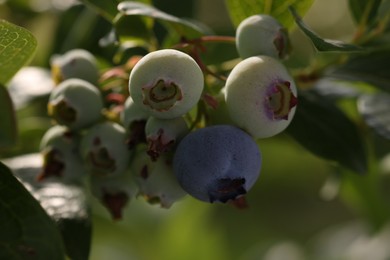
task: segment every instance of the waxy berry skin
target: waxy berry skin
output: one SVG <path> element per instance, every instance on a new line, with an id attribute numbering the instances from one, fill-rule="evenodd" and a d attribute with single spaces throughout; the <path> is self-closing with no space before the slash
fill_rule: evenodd
<path id="1" fill-rule="evenodd" d="M 237 28 L 236 33 L 236 42 L 237 50 L 241 58 L 245 59 L 252 56 L 265 55 L 280 59 L 282 59 L 286 57 L 290 50 L 288 34 L 285 28 L 272 16 L 263 14 L 254 15 L 247 18 L 242 21 Z"/>
<path id="2" fill-rule="evenodd" d="M 125 102 L 124 105 L 123 111 L 122 111 L 120 116 L 121 124 L 126 128 L 124 129 L 129 130 L 134 122 L 145 121 L 149 118 L 149 114 L 138 105 L 134 103 L 133 99 L 130 97 L 128 97 Z"/>
<path id="3" fill-rule="evenodd" d="M 185 114 L 195 106 L 199 100 L 203 89 L 204 83 L 203 72 L 193 58 L 187 54 L 173 49 L 164 49 L 149 53 L 142 58 L 135 66 L 131 72 L 129 79 L 129 88 L 130 94 L 135 103 L 145 109 L 149 114 L 158 118 L 168 119 L 178 117 Z"/>
<path id="4" fill-rule="evenodd" d="M 145 126 L 145 133 L 148 146 L 148 150 L 147 152 L 152 159 L 156 161 L 160 154 L 165 153 L 172 150 L 177 143 L 187 134 L 189 130 L 185 120 L 183 117 L 179 117 L 171 119 L 159 119 L 151 116 L 148 120 Z"/>
<path id="5" fill-rule="evenodd" d="M 297 90 L 294 81 L 283 64 L 276 59 L 266 56 L 254 56 L 246 59 L 237 64 L 233 69 L 227 79 L 225 87 L 225 97 L 227 109 L 233 122 L 239 127 L 246 131 L 255 138 L 264 138 L 273 136 L 285 130 L 293 118 L 295 113 L 297 102 Z"/>
<path id="6" fill-rule="evenodd" d="M 80 152 L 88 170 L 93 174 L 101 176 L 116 176 L 122 174 L 127 170 L 132 152 L 128 150 L 126 143 L 126 133 L 124 128 L 119 124 L 107 121 L 102 123 L 97 124 L 88 129 L 88 130 L 81 140 L 80 148 Z"/>
<path id="7" fill-rule="evenodd" d="M 66 183 L 78 183 L 82 182 L 85 176 L 86 176 L 82 161 L 79 154 L 79 149 L 80 137 L 77 133 L 72 133 L 69 129 L 63 126 L 56 125 L 47 130 L 41 140 L 40 147 L 40 151 L 43 157 L 43 164 L 41 173 L 38 175 L 37 180 L 40 181 L 51 178 L 51 179 L 55 178 Z"/>
<path id="8" fill-rule="evenodd" d="M 100 91 L 93 85 L 86 81 L 79 79 L 69 79 L 59 84 L 52 92 L 49 98 L 48 107 L 48 114 L 60 125 L 66 126 L 72 130 L 79 130 L 88 127 L 102 118 L 103 100 Z"/>
<path id="9" fill-rule="evenodd" d="M 67 52 L 62 55 L 54 55 L 51 60 L 52 73 L 54 80 L 57 84 L 65 80 L 72 78 L 76 78 L 84 80 L 94 85 L 98 83 L 99 76 L 99 72 L 96 59 L 91 53 L 86 50 L 82 49 L 74 49 Z"/>
<path id="10" fill-rule="evenodd" d="M 218 201 L 223 203 L 235 200 L 246 193 L 254 184 L 259 177 L 262 160 L 260 151 L 256 143 L 248 134 L 236 127 L 229 125 L 216 125 L 196 130 L 187 135 L 179 144 L 174 155 L 173 166 L 174 172 L 180 184 L 187 193 L 200 200 L 208 202 L 213 202 Z"/>
<path id="11" fill-rule="evenodd" d="M 146 153 L 146 147 L 140 147 L 131 164 L 131 170 L 138 187 L 138 195 L 142 196 L 150 204 L 158 204 L 163 208 L 169 208 L 177 201 L 183 198 L 187 193 L 183 190 L 175 176 L 172 169 L 172 161 L 170 156 L 162 155 L 154 162 Z"/>
<path id="12" fill-rule="evenodd" d="M 136 185 L 129 171 L 122 174 L 118 175 L 109 178 L 102 176 L 92 175 L 90 179 L 91 192 L 107 209 L 111 215 L 113 220 L 121 220 L 123 216 L 123 212 L 125 208 L 134 197 L 136 194 Z"/>
<path id="13" fill-rule="evenodd" d="M 127 134 L 127 144 L 130 149 L 134 149 L 137 144 L 141 143 L 146 142 L 145 129 L 146 122 L 150 116 L 144 109 L 135 103 L 131 97 L 128 97 L 124 103 L 124 107 L 120 115 L 120 120 L 122 124 L 126 130 Z"/>

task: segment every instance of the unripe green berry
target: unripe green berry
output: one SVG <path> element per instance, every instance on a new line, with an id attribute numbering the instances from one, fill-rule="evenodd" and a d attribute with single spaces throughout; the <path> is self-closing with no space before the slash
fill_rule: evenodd
<path id="1" fill-rule="evenodd" d="M 94 85 L 98 84 L 99 73 L 96 59 L 91 53 L 86 50 L 82 49 L 74 49 L 69 51 L 62 55 L 56 55 L 52 57 L 51 62 L 52 73 L 54 80 L 57 84 L 65 80 L 72 78 L 76 78 L 84 80 L 89 82 Z"/>
<path id="2" fill-rule="evenodd" d="M 145 147 L 141 147 L 137 153 L 131 165 L 131 171 L 134 175 L 139 189 L 138 194 L 144 197 L 147 202 L 151 204 L 158 204 L 163 208 L 170 208 L 173 203 L 184 197 L 187 193 L 180 186 L 173 172 L 172 164 L 170 160 L 167 156 L 163 155 L 160 156 L 157 161 L 152 161 L 150 157 L 146 153 Z"/>
<path id="3" fill-rule="evenodd" d="M 101 112 L 103 108 L 103 101 L 99 90 L 94 86 L 86 81 L 78 79 L 71 79 L 64 81 L 53 90 L 49 98 L 48 105 L 48 113 L 58 124 L 66 126 L 72 130 L 78 130 L 89 126 L 99 120 L 102 116 Z"/>
<path id="4" fill-rule="evenodd" d="M 114 220 L 118 220 L 122 219 L 123 213 L 124 208 L 128 205 L 129 201 L 135 196 L 137 188 L 132 176 L 128 171 L 123 174 L 119 175 L 109 178 L 93 175 L 90 180 L 91 182 L 91 189 L 92 193 L 107 209 L 111 215 Z"/>
<path id="5" fill-rule="evenodd" d="M 133 99 L 129 96 L 124 103 L 124 107 L 121 113 L 120 118 L 122 124 L 125 128 L 127 130 L 131 128 L 131 126 L 134 122 L 141 121 L 145 121 L 149 118 L 149 114 L 140 106 L 134 103 Z"/>
<path id="6" fill-rule="evenodd" d="M 84 177 L 86 176 L 79 152 L 80 136 L 75 133 L 70 132 L 66 127 L 56 125 L 50 128 L 43 136 L 40 145 L 40 150 L 43 157 L 43 164 L 42 171 L 37 178 L 39 181 L 51 178 L 56 178 L 64 182 L 82 182 Z"/>
<path id="7" fill-rule="evenodd" d="M 290 46 L 287 31 L 276 19 L 269 15 L 262 14 L 260 15 L 254 15 L 247 18 L 242 21 L 237 28 L 236 33 L 236 45 L 240 57 L 244 59 L 252 56 L 265 55 L 277 58 L 285 58 L 290 50 Z"/>
<path id="8" fill-rule="evenodd" d="M 203 72 L 193 58 L 187 54 L 173 49 L 164 49 L 149 53 L 140 60 L 135 66 L 131 72 L 129 79 L 129 88 L 130 94 L 135 103 L 140 106 L 151 115 L 160 118 L 166 119 L 178 117 L 186 113 L 197 104 L 200 98 L 204 84 Z"/>
<path id="9" fill-rule="evenodd" d="M 138 143 L 146 142 L 145 132 L 145 128 L 146 122 L 150 115 L 143 109 L 139 105 L 135 104 L 131 97 L 128 97 L 125 102 L 124 107 L 120 115 L 120 119 L 122 124 L 125 128 L 127 133 L 127 144 L 129 149 L 133 149 Z"/>
<path id="10" fill-rule="evenodd" d="M 80 149 L 81 156 L 86 164 L 88 170 L 93 174 L 104 176 L 114 176 L 122 174 L 127 170 L 131 154 L 126 145 L 126 136 L 125 129 L 119 124 L 111 122 L 105 122 L 95 125 L 90 128 L 82 139 Z"/>
<path id="11" fill-rule="evenodd" d="M 156 160 L 160 154 L 168 151 L 172 149 L 175 144 L 183 137 L 188 133 L 189 129 L 184 118 L 183 117 L 179 117 L 171 119 L 161 119 L 153 117 L 150 117 L 147 122 L 145 128 L 145 132 L 146 138 L 148 145 L 148 150 L 147 152 L 152 159 L 152 160 Z"/>
<path id="12" fill-rule="evenodd" d="M 267 56 L 256 56 L 245 59 L 235 66 L 228 77 L 225 88 L 225 96 L 227 108 L 231 117 L 235 124 L 249 133 L 256 138 L 263 138 L 275 135 L 283 131 L 289 124 L 294 116 L 297 102 L 297 90 L 294 81 L 282 63 L 275 59 Z"/>

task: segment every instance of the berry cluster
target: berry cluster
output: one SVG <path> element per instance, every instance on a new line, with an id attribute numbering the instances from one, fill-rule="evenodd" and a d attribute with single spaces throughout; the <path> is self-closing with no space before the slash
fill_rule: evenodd
<path id="1" fill-rule="evenodd" d="M 109 69 L 100 75 L 95 58 L 85 50 L 73 50 L 52 59 L 53 76 L 58 84 L 51 94 L 48 103 L 48 113 L 56 124 L 42 138 L 41 149 L 44 159 L 44 167 L 37 179 L 58 178 L 66 182 L 89 182 L 92 192 L 109 210 L 115 219 L 121 218 L 123 208 L 134 195 L 141 195 L 150 203 L 157 203 L 166 208 L 187 194 L 206 202 L 232 202 L 239 206 L 244 206 L 243 195 L 254 185 L 260 173 L 262 157 L 255 139 L 270 137 L 283 131 L 290 123 L 294 115 L 297 102 L 297 91 L 293 80 L 279 59 L 288 55 L 289 45 L 287 32 L 275 19 L 267 15 L 255 15 L 244 20 L 237 29 L 236 39 L 237 49 L 242 59 L 230 72 L 223 87 L 216 91 L 210 91 L 211 85 L 205 76 L 209 72 L 195 51 L 200 46 L 152 51 L 143 57 L 133 56 L 125 65 Z M 228 120 L 213 120 L 218 115 Z"/>

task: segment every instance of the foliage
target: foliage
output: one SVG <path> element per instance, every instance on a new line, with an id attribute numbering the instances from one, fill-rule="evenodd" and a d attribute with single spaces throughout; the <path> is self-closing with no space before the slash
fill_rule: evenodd
<path id="1" fill-rule="evenodd" d="M 386 177 L 380 175 L 378 163 L 388 151 L 390 122 L 389 118 L 390 104 L 388 95 L 390 83 L 390 0 L 348 0 L 348 6 L 356 28 L 352 39 L 348 42 L 324 38 L 310 27 L 303 19 L 315 1 L 311 0 L 292 1 L 266 0 L 224 0 L 233 28 L 230 35 L 242 20 L 254 14 L 264 13 L 274 16 L 291 32 L 295 29 L 301 31 L 316 51 L 306 67 L 300 68 L 293 59 L 285 61 L 297 84 L 299 98 L 296 115 L 284 134 L 274 138 L 274 162 L 279 162 L 290 148 L 279 147 L 277 143 L 288 138 L 290 146 L 300 144 L 299 148 L 326 163 L 328 179 L 333 181 L 337 196 L 349 207 L 355 209 L 358 216 L 377 230 L 382 230 L 389 220 L 390 209 L 386 202 L 382 185 L 386 182 Z M 0 150 L 8 167 L 0 163 L 0 221 L 2 228 L 0 258 L 17 259 L 32 255 L 39 259 L 88 259 L 91 250 L 92 222 L 88 197 L 89 187 L 83 184 L 70 184 L 53 181 L 37 184 L 36 178 L 43 162 L 35 157 L 34 162 L 21 167 L 4 158 L 17 154 L 22 155 L 27 151 L 17 150 L 21 138 L 25 142 L 30 136 L 17 124 L 24 124 L 19 119 L 26 113 L 47 123 L 45 101 L 31 100 L 28 109 L 15 110 L 12 100 L 11 88 L 13 76 L 33 59 L 37 45 L 35 37 L 26 29 L 4 20 L 0 21 Z M 212 26 L 197 20 L 178 17 L 157 7 L 157 1 L 130 1 L 82 0 L 80 4 L 61 11 L 60 21 L 56 27 L 67 32 L 57 32 L 48 55 L 74 48 L 89 48 L 99 59 L 101 74 L 99 85 L 107 106 L 106 117 L 118 122 L 118 114 L 114 108 L 117 102 L 128 96 L 127 79 L 136 59 L 149 52 L 166 48 L 173 48 L 186 52 L 194 58 L 206 76 L 206 86 L 203 97 L 205 101 L 188 114 L 193 126 L 206 124 L 212 121 L 213 113 L 220 113 L 212 107 L 219 101 L 218 94 L 231 70 L 240 60 L 235 50 L 234 36 L 217 33 Z M 95 43 L 91 44 L 75 28 L 82 26 L 92 31 Z M 186 220 L 176 219 L 167 226 L 187 226 Z M 217 257 L 227 257 L 221 245 L 212 253 Z M 164 230 L 180 241 L 180 236 L 173 230 Z M 7 8 L 27 11 L 11 2 Z M 213 233 L 206 241 L 219 240 L 217 233 Z M 300 168 L 304 168 L 305 161 L 296 156 Z M 200 242 L 199 247 L 210 249 L 210 245 Z M 200 210 L 192 215 L 208 215 Z M 162 237 L 152 241 L 167 243 Z M 43 134 L 41 129 L 39 134 L 32 139 L 39 139 Z M 268 142 L 259 140 L 259 146 Z M 239 233 L 239 228 L 229 227 Z M 29 167 L 29 173 L 22 173 Z M 309 181 L 301 181 L 309 186 Z M 179 250 L 178 255 L 186 255 Z M 37 12 L 28 10 L 38 16 Z"/>

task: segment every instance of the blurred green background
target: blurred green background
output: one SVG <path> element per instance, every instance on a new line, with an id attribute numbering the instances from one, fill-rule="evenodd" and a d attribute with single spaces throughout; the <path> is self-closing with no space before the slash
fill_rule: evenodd
<path id="1" fill-rule="evenodd" d="M 122 221 L 112 222 L 105 208 L 92 198 L 93 226 L 92 250 L 90 259 L 97 260 L 115 259 L 166 260 L 209 260 L 250 260 L 254 259 L 277 260 L 322 259 L 390 259 L 390 228 L 383 226 L 378 230 L 374 229 L 373 214 L 362 209 L 355 200 L 362 199 L 369 194 L 351 191 L 340 186 L 336 169 L 333 165 L 310 154 L 287 135 L 282 135 L 258 142 L 263 155 L 263 166 L 260 179 L 247 196 L 249 209 L 240 210 L 228 205 L 209 204 L 187 197 L 168 210 L 147 204 L 142 198 L 133 199 L 127 208 Z M 110 25 L 92 11 L 72 0 L 0 0 L 0 17 L 31 30 L 38 40 L 38 50 L 31 65 L 48 68 L 50 56 L 74 48 L 88 49 L 102 59 L 110 59 L 113 50 L 100 48 L 98 42 L 110 29 Z M 205 23 L 218 34 L 234 36 L 234 31 L 229 19 L 223 0 L 158 0 L 153 3 L 163 11 L 181 17 L 190 17 Z M 323 37 L 349 41 L 352 37 L 354 28 L 346 0 L 317 0 L 305 17 L 305 22 Z M 2 152 L 2 158 L 37 152 L 41 136 L 51 124 L 46 114 L 46 95 L 42 95 L 27 105 L 19 105 L 17 113 L 20 136 L 17 146 Z M 291 36 L 294 52 L 295 66 L 306 66 L 314 53 L 312 46 L 300 32 L 293 30 Z M 389 172 L 386 160 L 374 162 L 372 166 L 378 174 Z M 342 197 L 338 193 L 341 188 L 344 192 Z M 389 144 L 383 144 L 385 153 Z"/>

